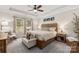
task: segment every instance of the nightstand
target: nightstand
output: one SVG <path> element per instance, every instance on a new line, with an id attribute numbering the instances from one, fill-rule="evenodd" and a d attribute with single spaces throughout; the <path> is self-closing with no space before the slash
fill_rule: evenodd
<path id="1" fill-rule="evenodd" d="M 64 42 L 65 44 L 66 40 L 66 33 L 62 32 L 63 33 L 57 33 L 57 41 Z"/>

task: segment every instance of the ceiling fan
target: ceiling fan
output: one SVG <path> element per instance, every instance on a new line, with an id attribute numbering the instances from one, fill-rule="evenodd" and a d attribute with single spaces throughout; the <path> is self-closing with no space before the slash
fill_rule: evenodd
<path id="1" fill-rule="evenodd" d="M 44 10 L 39 9 L 43 6 L 41 5 L 34 5 L 34 6 L 32 10 L 27 10 L 30 11 L 34 11 L 35 13 L 36 16 L 37 11 L 43 12 Z M 13 11 L 26 14 L 28 13 L 28 14 L 35 15 L 27 12 L 27 11 L 20 10 L 16 8 L 10 7 L 9 10 L 12 11 Z M 30 6 L 29 5 L 29 7 L 30 7 Z M 31 6 L 31 8 L 32 8 L 32 7 Z"/>
<path id="2" fill-rule="evenodd" d="M 35 6 L 31 9 L 33 10 L 27 10 L 30 11 L 34 11 L 35 13 L 39 11 L 42 12 L 44 12 L 44 10 L 39 9 L 43 6 L 41 5 L 33 5 Z"/>

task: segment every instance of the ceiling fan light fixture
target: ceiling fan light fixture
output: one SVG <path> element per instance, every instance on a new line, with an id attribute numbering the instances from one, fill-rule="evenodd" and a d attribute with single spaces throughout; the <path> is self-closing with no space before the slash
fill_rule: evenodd
<path id="1" fill-rule="evenodd" d="M 36 13 L 38 11 L 36 10 L 32 10 Z"/>

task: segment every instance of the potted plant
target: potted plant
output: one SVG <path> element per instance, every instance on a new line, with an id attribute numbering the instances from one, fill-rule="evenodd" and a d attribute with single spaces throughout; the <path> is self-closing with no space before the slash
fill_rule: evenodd
<path id="1" fill-rule="evenodd" d="M 75 15 L 74 19 L 73 24 L 74 22 L 75 27 L 74 31 L 77 35 L 78 40 L 79 38 L 79 16 L 77 16 L 74 12 L 74 17 Z"/>

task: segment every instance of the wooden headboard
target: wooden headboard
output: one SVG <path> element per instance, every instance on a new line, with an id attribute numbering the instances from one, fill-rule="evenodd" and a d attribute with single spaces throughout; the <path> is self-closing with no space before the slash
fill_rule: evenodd
<path id="1" fill-rule="evenodd" d="M 47 28 L 56 27 L 56 31 L 58 32 L 58 24 L 56 23 L 45 23 L 47 24 L 43 24 L 42 23 L 41 28 Z"/>

